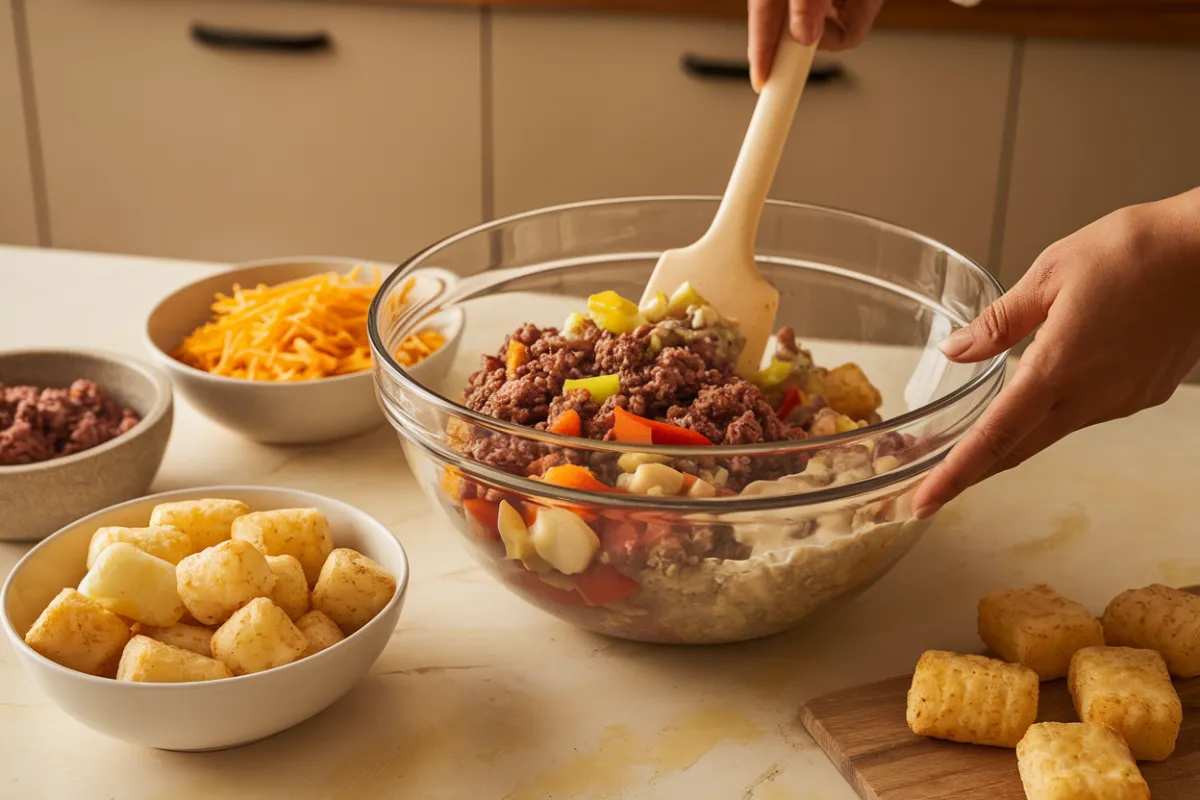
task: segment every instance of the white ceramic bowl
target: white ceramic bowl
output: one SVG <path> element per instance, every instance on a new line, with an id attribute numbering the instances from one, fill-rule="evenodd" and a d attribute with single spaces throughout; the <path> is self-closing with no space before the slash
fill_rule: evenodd
<path id="1" fill-rule="evenodd" d="M 234 379 L 210 374 L 184 364 L 169 355 L 193 330 L 209 320 L 216 293 L 229 293 L 236 283 L 248 288 L 261 283 L 272 285 L 332 271 L 345 273 L 357 265 L 369 271 L 377 268 L 386 276 L 395 266 L 362 260 L 334 257 L 294 257 L 251 262 L 191 283 L 166 296 L 150 313 L 145 330 L 145 344 L 152 357 L 167 370 L 180 393 L 209 418 L 253 440 L 270 444 L 316 444 L 352 436 L 380 425 L 385 419 L 376 398 L 370 370 L 312 381 L 282 383 Z M 424 381 L 441 379 L 451 366 L 462 332 L 462 314 L 439 316 L 439 331 L 447 338 L 444 346 L 410 370 Z M 416 294 L 440 291 L 442 283 L 453 276 L 433 268 L 417 276 Z"/>
<path id="2" fill-rule="evenodd" d="M 16 566 L 0 592 L 0 619 L 23 668 L 50 699 L 72 717 L 95 730 L 132 743 L 167 750 L 200 751 L 234 747 L 265 738 L 300 723 L 334 703 L 365 675 L 383 650 L 397 624 L 405 598 L 409 572 L 405 551 L 390 531 L 372 517 L 340 501 L 307 492 L 265 487 L 221 486 L 169 492 L 134 500 L 100 511 L 63 528 L 30 551 Z M 42 657 L 22 639 L 44 607 L 63 587 L 75 587 L 83 576 L 89 539 L 96 528 L 107 525 L 144 526 L 157 503 L 208 497 L 238 499 L 256 510 L 296 507 L 316 507 L 328 518 L 335 546 L 354 548 L 383 565 L 396 578 L 397 590 L 389 604 L 368 624 L 339 643 L 315 655 L 269 671 L 210 682 L 162 684 L 120 682 L 73 671 Z"/>
<path id="3" fill-rule="evenodd" d="M 98 510 L 142 495 L 148 490 L 162 462 L 173 424 L 173 401 L 171 384 L 161 372 L 135 359 L 101 351 L 40 349 L 0 353 L 0 384 L 65 388 L 78 379 L 89 379 L 98 384 L 108 397 L 139 414 L 141 421 L 128 432 L 88 450 L 55 459 L 24 465 L 0 466 L 0 541 L 29 541 L 42 539 L 75 519 Z"/>

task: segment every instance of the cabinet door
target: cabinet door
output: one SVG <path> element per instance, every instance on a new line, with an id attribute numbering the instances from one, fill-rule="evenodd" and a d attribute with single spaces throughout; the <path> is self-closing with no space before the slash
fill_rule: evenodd
<path id="1" fill-rule="evenodd" d="M 16 31 L 10 3 L 0 2 L 0 244 L 38 245 L 38 237 L 24 100 L 18 64 Z"/>
<path id="2" fill-rule="evenodd" d="M 27 4 L 35 81 L 40 112 L 53 245 L 62 247 L 234 261 L 281 254 L 326 253 L 397 260 L 442 236 L 479 222 L 482 214 L 481 159 L 480 25 L 478 11 L 364 7 L 347 3 L 106 0 L 39 0 Z M 232 47 L 247 30 L 268 37 L 267 47 Z"/>
<path id="3" fill-rule="evenodd" d="M 696 79 L 681 68 L 685 54 L 745 64 L 745 23 L 627 17 L 496 12 L 493 19 L 495 210 L 499 215 L 572 200 L 636 194 L 718 194 L 723 191 L 757 99 L 746 80 Z M 771 196 L 848 208 L 906 225 L 983 259 L 990 249 L 1014 43 L 1004 38 L 879 32 L 856 52 L 818 57 L 818 64 L 841 63 L 845 77 L 807 88 Z"/>
<path id="4" fill-rule="evenodd" d="M 1159 199 L 1200 185 L 1200 48 L 1193 49 L 1030 40 L 1025 49 L 1001 265 L 1001 280 L 1011 286 L 1046 246 L 1119 207 Z"/>

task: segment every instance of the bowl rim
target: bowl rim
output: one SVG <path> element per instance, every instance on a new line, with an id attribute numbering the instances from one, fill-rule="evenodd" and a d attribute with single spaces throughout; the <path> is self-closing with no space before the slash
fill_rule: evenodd
<path id="1" fill-rule="evenodd" d="M 244 684 L 303 665 L 307 667 L 328 659 L 330 651 L 345 651 L 341 646 L 369 628 L 377 627 L 388 613 L 405 600 L 411 571 L 407 553 L 401 542 L 390 529 L 371 515 L 352 505 L 336 498 L 304 490 L 262 485 L 231 484 L 206 486 L 173 490 L 146 495 L 106 507 L 69 523 L 38 543 L 19 559 L 0 588 L 0 621 L 14 648 L 38 664 L 55 672 L 99 686 L 118 687 L 117 691 L 177 691 L 181 688 L 227 686 L 235 681 Z M 73 670 L 47 658 L 29 646 L 17 632 L 7 611 L 9 595 L 15 576 L 38 556 L 39 551 L 59 537 L 101 515 L 150 500 L 164 502 L 219 496 L 217 492 L 241 492 L 260 491 L 282 492 L 300 498 L 311 498 L 339 507 L 343 511 L 360 518 L 396 548 L 401 568 L 399 576 L 395 576 L 397 588 L 387 605 L 363 627 L 316 654 L 287 664 L 260 672 L 209 681 L 181 683 L 151 683 L 120 681 Z"/>
<path id="2" fill-rule="evenodd" d="M 342 375 L 324 377 L 306 381 L 255 381 L 212 374 L 178 361 L 156 343 L 150 334 L 151 323 L 167 302 L 205 282 L 219 278 L 234 279 L 238 273 L 267 267 L 314 266 L 313 276 L 329 271 L 315 269 L 323 265 L 339 270 L 358 266 L 378 269 L 382 272 L 380 291 L 400 266 L 371 259 L 358 259 L 346 256 L 294 256 L 269 258 L 229 265 L 180 286 L 161 298 L 148 313 L 142 326 L 141 336 L 144 347 L 155 360 L 171 371 L 216 385 L 260 387 L 267 391 L 295 389 L 299 387 L 326 386 L 339 382 L 362 381 L 373 373 L 370 368 Z M 453 332 L 456 337 L 462 334 L 461 317 Z"/>
<path id="3" fill-rule="evenodd" d="M 584 441 L 588 450 L 622 454 L 630 452 L 649 453 L 682 458 L 700 456 L 719 457 L 769 455 L 792 449 L 787 442 L 766 442 L 743 445 L 715 445 L 708 447 L 628 444 L 572 437 L 528 428 L 474 411 L 410 378 L 384 347 L 378 321 L 383 299 L 415 265 L 460 240 L 488 232 L 520 220 L 580 209 L 634 204 L 696 202 L 719 203 L 722 198 L 714 195 L 658 195 L 604 198 L 561 204 L 520 212 L 466 229 L 441 239 L 406 259 L 381 285 L 368 312 L 368 337 L 379 366 L 411 392 L 441 411 L 479 427 L 527 441 L 531 440 L 573 449 L 582 449 L 579 442 Z M 1009 349 L 983 362 L 983 370 L 945 395 L 915 409 L 868 426 L 845 433 L 799 440 L 807 450 L 849 445 L 912 425 L 968 398 L 998 379 L 1003 381 Z M 767 206 L 815 212 L 858 221 L 923 243 L 953 257 L 1001 296 L 1006 291 L 998 279 L 974 259 L 930 237 L 900 225 L 857 212 L 817 204 L 770 199 Z M 595 493 L 564 490 L 563 498 L 596 497 Z M 894 477 L 898 481 L 908 476 L 903 469 L 876 477 Z M 921 463 L 926 469 L 944 458 L 944 452 Z M 493 472 L 486 465 L 471 461 L 471 465 Z M 717 498 L 720 503 L 731 503 L 733 498 Z"/>
<path id="4" fill-rule="evenodd" d="M 27 474 L 55 469 L 78 463 L 114 450 L 131 443 L 155 428 L 173 407 L 173 393 L 170 381 L 158 368 L 137 358 L 126 356 L 109 350 L 86 348 L 24 348 L 17 350 L 0 351 L 0 363 L 9 357 L 34 356 L 43 358 L 62 357 L 88 357 L 133 371 L 151 382 L 155 391 L 154 401 L 137 425 L 124 433 L 94 447 L 75 453 L 30 464 L 0 465 L 0 476 Z M 106 387 L 100 388 L 108 394 Z"/>

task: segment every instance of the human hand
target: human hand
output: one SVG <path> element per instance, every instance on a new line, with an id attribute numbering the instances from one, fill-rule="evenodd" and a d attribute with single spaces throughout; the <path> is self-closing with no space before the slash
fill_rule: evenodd
<path id="1" fill-rule="evenodd" d="M 861 44 L 880 10 L 884 0 L 748 0 L 749 24 L 749 55 L 752 83 L 756 91 L 760 90 L 770 72 L 779 40 L 785 29 L 802 44 L 810 45 L 819 41 L 820 50 L 847 50 Z"/>
<path id="2" fill-rule="evenodd" d="M 974 483 L 1018 465 L 1074 431 L 1164 403 L 1200 360 L 1200 193 L 1199 189 L 1168 199 L 1116 211 L 1047 248 L 1018 283 L 967 327 L 952 334 L 940 347 L 953 362 L 972 363 L 995 357 L 1042 326 L 1020 360 L 1013 378 L 972 429 L 920 486 L 912 503 L 918 518 L 926 518 Z"/>

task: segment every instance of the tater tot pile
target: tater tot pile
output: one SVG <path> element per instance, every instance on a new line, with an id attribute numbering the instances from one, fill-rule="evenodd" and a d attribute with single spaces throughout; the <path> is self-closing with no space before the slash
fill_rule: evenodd
<path id="1" fill-rule="evenodd" d="M 1200 674 L 1200 595 L 1159 585 L 1124 591 L 1110 602 L 1101 621 L 1080 604 L 1058 594 L 1047 585 L 998 591 L 981 599 L 978 609 L 978 635 L 999 659 L 929 650 L 921 657 L 913 676 L 906 710 L 908 726 L 917 735 L 957 742 L 1015 748 L 1026 800 L 1149 800 L 1151 788 L 1138 769 L 1138 761 L 1165 761 L 1174 754 L 1185 712 L 1172 677 L 1189 678 Z M 1036 722 L 1039 698 L 1038 682 L 1064 678 L 1079 722 Z"/>
<path id="2" fill-rule="evenodd" d="M 241 501 L 205 499 L 156 505 L 146 528 L 100 527 L 92 536 L 87 557 L 88 571 L 77 588 L 64 588 L 45 608 L 25 636 L 26 644 L 45 657 L 72 670 L 128 682 L 186 682 L 214 680 L 270 670 L 316 654 L 333 646 L 375 618 L 394 597 L 398 584 L 383 566 L 349 548 L 335 549 L 328 521 L 316 508 L 253 511 Z"/>

